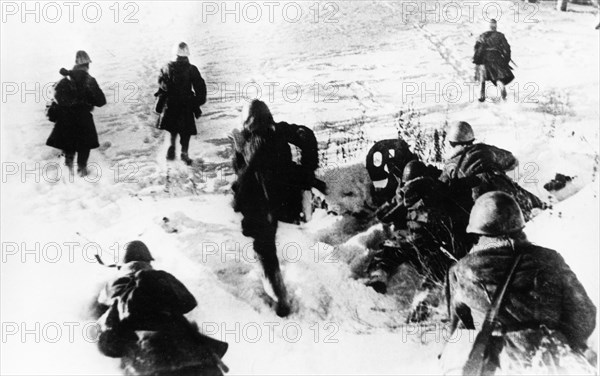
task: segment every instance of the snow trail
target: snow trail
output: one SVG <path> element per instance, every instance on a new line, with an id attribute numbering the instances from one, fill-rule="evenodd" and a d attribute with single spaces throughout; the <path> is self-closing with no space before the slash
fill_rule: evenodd
<path id="1" fill-rule="evenodd" d="M 279 89 L 269 104 L 277 120 L 306 124 L 315 131 L 325 160 L 321 173 L 332 176 L 333 200 L 339 201 L 348 188 L 356 192 L 356 200 L 341 203 L 355 211 L 365 205 L 365 173 L 360 174 L 367 150 L 374 141 L 395 136 L 398 111 L 414 108 L 424 129 L 441 128 L 446 121 L 467 120 L 475 127 L 479 139 L 514 151 L 523 166 L 514 174 L 521 184 L 546 199 L 541 186 L 558 172 L 579 177 L 572 195 L 535 219 L 525 230 L 534 242 L 561 251 L 598 305 L 598 272 L 590 264 L 598 265 L 598 180 L 594 168 L 598 163 L 598 56 L 589 51 L 589 41 L 599 36 L 585 22 L 594 17 L 587 13 L 556 14 L 548 4 L 540 4 L 539 24 L 500 23 L 518 58 L 517 81 L 537 83 L 539 103 L 472 103 L 464 91 L 457 103 L 449 103 L 440 95 L 422 97 L 421 86 L 470 81 L 472 42 L 487 27 L 485 22 L 400 23 L 401 3 L 340 2 L 339 23 L 313 25 L 306 17 L 297 23 L 264 24 L 201 22 L 198 3 L 142 3 L 139 25 L 64 25 L 66 43 L 57 47 L 51 42 L 56 29 L 42 23 L 29 30 L 15 28 L 4 45 L 15 57 L 2 66 L 2 74 L 16 81 L 51 81 L 61 66 L 67 67 L 77 46 L 85 46 L 94 61 L 91 71 L 106 93 L 109 104 L 93 112 L 102 146 L 90 156 L 101 175 L 54 182 L 10 175 L 2 188 L 2 232 L 4 244 L 24 244 L 30 249 L 58 242 L 63 257 L 51 263 L 51 247 L 40 257 L 4 254 L 1 273 L 2 322 L 48 325 L 55 322 L 67 333 L 66 321 L 82 326 L 90 321 L 86 309 L 101 284 L 112 276 L 114 271 L 100 266 L 91 257 L 97 249 L 83 247 L 96 242 L 106 262 L 130 240 L 142 239 L 157 258 L 156 267 L 171 272 L 188 286 L 200 304 L 189 316 L 207 332 L 232 344 L 224 360 L 235 374 L 313 374 L 439 374 L 435 360 L 445 338 L 442 302 L 430 322 L 419 325 L 405 324 L 419 281 L 406 267 L 393 282 L 393 293 L 383 297 L 354 278 L 369 247 L 375 247 L 383 232 L 349 218 L 337 218 L 318 210 L 312 222 L 301 226 L 280 225 L 278 250 L 285 280 L 295 300 L 295 312 L 287 319 L 279 319 L 268 306 L 259 265 L 254 260 L 250 239 L 241 235 L 240 216 L 231 209 L 229 187 L 232 178 L 226 134 L 239 125 L 238 114 L 244 100 L 227 100 L 224 90 L 256 82 L 266 91 L 265 82 L 297 83 L 303 94 L 298 102 L 286 101 Z M 171 46 L 181 39 L 189 42 L 192 59 L 211 86 L 203 117 L 198 121 L 199 135 L 191 140 L 192 167 L 164 161 L 169 137 L 155 128 L 156 116 L 152 111 L 158 69 L 170 59 Z M 93 340 L 77 331 L 72 342 L 64 335 L 57 343 L 10 336 L 1 348 L 2 374 L 119 374 L 118 361 L 100 356 Z M 43 103 L 8 103 L 2 107 L 2 162 L 51 164 L 65 175 L 58 152 L 43 146 L 52 127 L 43 116 Z M 16 48 L 21 33 L 37 35 L 31 41 L 47 59 L 32 61 L 32 52 Z M 561 77 L 545 77 L 552 60 L 560 62 Z M 542 48 L 535 41 L 542 33 L 558 43 Z M 407 97 L 407 84 L 416 84 L 420 92 Z M 65 242 L 77 244 L 70 260 Z M 573 68 L 590 71 L 583 81 Z M 179 7 L 178 16 L 170 15 L 169 7 Z M 71 26 L 82 32 L 71 36 Z M 595 337 L 589 343 L 597 349 Z"/>

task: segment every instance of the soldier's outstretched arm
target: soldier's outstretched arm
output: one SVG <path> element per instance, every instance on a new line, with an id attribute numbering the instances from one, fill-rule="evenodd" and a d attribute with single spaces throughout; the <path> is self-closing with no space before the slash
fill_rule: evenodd
<path id="1" fill-rule="evenodd" d="M 505 171 L 510 171 L 514 169 L 518 166 L 518 159 L 509 151 L 490 145 L 490 149 L 493 153 L 494 157 L 494 161 L 497 163 L 498 167 Z"/>
<path id="2" fill-rule="evenodd" d="M 299 126 L 296 124 L 291 124 L 284 122 L 279 122 L 276 126 L 277 133 L 281 135 L 287 142 L 292 144 L 300 148 L 302 146 L 300 145 L 301 141 L 298 134 Z"/>
<path id="3" fill-rule="evenodd" d="M 282 135 L 288 143 L 293 144 L 301 150 L 301 161 L 303 166 L 313 171 L 318 168 L 318 146 L 316 138 L 312 130 L 305 126 L 304 126 L 282 122 L 276 125 L 278 133 Z"/>

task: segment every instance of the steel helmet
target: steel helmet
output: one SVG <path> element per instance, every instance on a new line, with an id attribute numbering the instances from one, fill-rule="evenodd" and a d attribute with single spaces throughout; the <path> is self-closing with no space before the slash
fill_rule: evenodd
<path id="1" fill-rule="evenodd" d="M 402 183 L 405 184 L 410 181 L 419 177 L 425 176 L 427 171 L 425 164 L 420 161 L 416 160 L 411 160 L 413 161 L 408 162 L 404 168 L 402 175 Z"/>
<path id="2" fill-rule="evenodd" d="M 450 127 L 447 135 L 448 141 L 455 143 L 467 143 L 471 142 L 475 139 L 473 130 L 470 124 L 463 121 L 459 121 Z"/>
<path id="3" fill-rule="evenodd" d="M 77 50 L 75 64 L 78 65 L 87 64 L 92 62 L 89 56 L 85 51 L 81 50 L 79 50 L 78 52 Z"/>
<path id="4" fill-rule="evenodd" d="M 143 242 L 136 240 L 127 244 L 122 260 L 122 265 L 134 261 L 138 261 L 149 262 L 154 260 L 147 246 Z"/>
<path id="5" fill-rule="evenodd" d="M 477 199 L 471 211 L 468 225 L 467 232 L 480 235 L 495 236 L 511 234 L 522 230 L 525 226 L 525 221 L 521 210 L 515 199 L 510 195 L 504 192 L 498 191 L 485 193 Z"/>

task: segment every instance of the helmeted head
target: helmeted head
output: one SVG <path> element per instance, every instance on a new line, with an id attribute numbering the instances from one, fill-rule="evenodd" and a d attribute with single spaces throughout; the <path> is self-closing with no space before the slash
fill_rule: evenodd
<path id="1" fill-rule="evenodd" d="M 427 168 L 425 164 L 420 161 L 416 160 L 411 160 L 413 161 L 408 162 L 404 168 L 402 175 L 402 184 L 406 184 L 408 182 L 417 178 L 425 176 L 427 172 Z"/>
<path id="2" fill-rule="evenodd" d="M 496 19 L 491 19 L 490 22 L 490 30 L 495 31 L 497 30 L 497 23 Z"/>
<path id="3" fill-rule="evenodd" d="M 252 132 L 265 129 L 272 126 L 274 122 L 272 115 L 268 107 L 264 102 L 257 99 L 253 99 L 249 104 L 244 105 L 241 116 L 244 129 L 245 128 Z"/>
<path id="4" fill-rule="evenodd" d="M 86 51 L 80 50 L 76 53 L 75 65 L 81 65 L 88 64 L 92 62 L 89 56 Z"/>
<path id="5" fill-rule="evenodd" d="M 460 145 L 471 144 L 475 139 L 473 130 L 470 124 L 463 121 L 459 121 L 451 126 L 447 134 L 447 138 L 451 145 Z"/>
<path id="6" fill-rule="evenodd" d="M 147 246 L 143 242 L 138 240 L 133 241 L 128 243 L 126 247 L 125 251 L 121 260 L 121 264 L 124 264 L 135 261 L 150 262 L 154 260 Z"/>
<path id="7" fill-rule="evenodd" d="M 515 199 L 510 195 L 504 192 L 498 191 L 493 191 L 480 196 L 476 201 L 471 211 L 467 231 L 469 233 L 491 237 L 495 237 L 503 235 L 510 235 L 518 233 L 525 227 L 525 221 L 521 210 Z"/>
<path id="8" fill-rule="evenodd" d="M 175 49 L 175 53 L 177 57 L 189 57 L 190 55 L 190 53 L 188 45 L 184 42 L 179 42 Z"/>

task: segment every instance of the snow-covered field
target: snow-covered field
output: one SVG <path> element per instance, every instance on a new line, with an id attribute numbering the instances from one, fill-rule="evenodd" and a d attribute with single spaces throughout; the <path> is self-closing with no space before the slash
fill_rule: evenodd
<path id="1" fill-rule="evenodd" d="M 510 2 L 480 2 L 456 16 L 450 2 L 373 2 L 361 1 L 278 3 L 270 23 L 268 6 L 257 2 L 263 18 L 257 23 L 246 3 L 229 3 L 229 10 L 239 6 L 239 22 L 224 13 L 220 2 L 146 2 L 119 3 L 119 15 L 110 3 L 98 3 L 103 13 L 96 24 L 85 20 L 77 7 L 71 23 L 66 8 L 57 23 L 48 22 L 50 14 L 22 19 L 3 3 L 1 136 L 2 156 L 2 250 L 0 304 L 2 335 L 0 358 L 1 374 L 119 374 L 118 361 L 104 357 L 96 350 L 94 328 L 86 309 L 101 285 L 115 272 L 98 264 L 92 256 L 99 251 L 107 262 L 130 240 L 141 239 L 152 249 L 158 268 L 168 270 L 185 283 L 200 303 L 190 315 L 207 333 L 231 343 L 224 361 L 234 374 L 439 374 L 438 355 L 448 334 L 443 323 L 443 303 L 433 321 L 421 326 L 404 324 L 416 288 L 408 277 L 398 294 L 381 296 L 353 278 L 353 265 L 380 236 L 378 227 L 358 234 L 348 220 L 317 211 L 314 220 L 303 226 L 281 225 L 277 236 L 284 277 L 294 297 L 295 313 L 286 319 L 277 318 L 265 301 L 260 267 L 253 258 L 251 240 L 240 233 L 240 217 L 230 206 L 227 134 L 238 126 L 243 95 L 262 94 L 277 120 L 304 124 L 315 130 L 326 158 L 323 169 L 333 187 L 330 201 L 355 212 L 366 199 L 360 165 L 373 141 L 395 136 L 398 112 L 413 113 L 423 129 L 440 129 L 447 123 L 463 119 L 473 124 L 478 140 L 512 150 L 521 162 L 515 180 L 554 205 L 527 225 L 526 232 L 533 242 L 560 251 L 598 305 L 599 225 L 598 174 L 600 99 L 597 11 L 591 7 L 570 5 L 571 12 L 557 13 L 550 2 L 536 7 Z M 85 49 L 92 58 L 91 70 L 107 96 L 108 105 L 94 111 L 101 147 L 91 152 L 92 177 L 69 181 L 58 151 L 44 145 L 53 125 L 44 116 L 45 84 L 59 80 L 58 69 L 70 68 L 77 49 Z M 153 98 L 159 68 L 172 58 L 173 45 L 183 39 L 189 43 L 193 61 L 208 83 L 209 97 L 190 147 L 194 167 L 165 162 L 166 136 L 154 128 Z M 475 36 L 487 29 L 484 14 L 496 18 L 512 46 L 516 77 L 507 102 L 477 102 L 471 58 Z M 542 186 L 558 172 L 576 177 L 568 195 L 552 199 Z M 423 4 L 434 11 L 424 15 L 413 10 Z M 355 200 L 341 198 L 348 189 L 357 193 Z M 598 350 L 597 329 L 589 344 Z M 123 22 L 128 15 L 138 23 Z"/>

